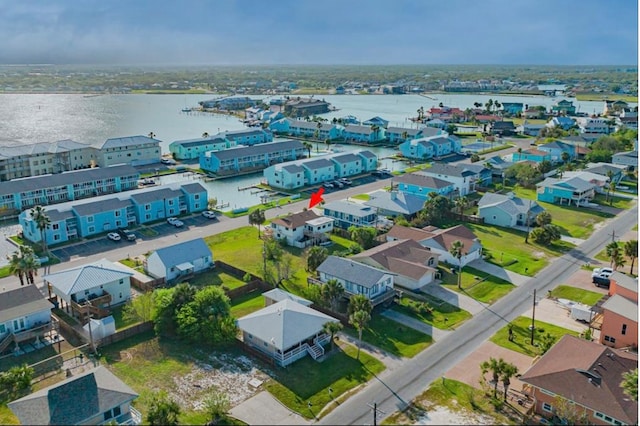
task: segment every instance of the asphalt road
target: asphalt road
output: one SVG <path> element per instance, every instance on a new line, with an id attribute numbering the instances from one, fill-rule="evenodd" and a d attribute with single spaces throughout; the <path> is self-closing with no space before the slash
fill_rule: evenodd
<path id="1" fill-rule="evenodd" d="M 352 424 L 356 425 L 373 424 L 373 410 L 368 406 L 376 402 L 379 410 L 378 421 L 402 408 L 420 394 L 435 380 L 440 378 L 452 367 L 457 364 L 497 331 L 510 321 L 521 315 L 532 306 L 534 288 L 539 299 L 545 297 L 548 291 L 563 282 L 591 257 L 603 248 L 611 239 L 611 235 L 614 230 L 616 235 L 621 235 L 638 223 L 637 203 L 633 208 L 610 220 L 581 245 L 554 261 L 525 284 L 517 288 L 466 323 L 410 360 L 391 372 L 385 371 L 361 391 L 344 402 L 319 422 L 320 424 L 337 425 Z M 478 366 L 471 365 L 468 367 L 477 370 Z"/>

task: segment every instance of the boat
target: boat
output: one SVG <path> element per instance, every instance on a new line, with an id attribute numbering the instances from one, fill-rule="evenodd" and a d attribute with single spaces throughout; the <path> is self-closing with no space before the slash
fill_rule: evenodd
<path id="1" fill-rule="evenodd" d="M 186 108 L 182 108 L 181 111 L 182 112 L 187 113 L 192 112 L 192 108 L 184 107 Z"/>

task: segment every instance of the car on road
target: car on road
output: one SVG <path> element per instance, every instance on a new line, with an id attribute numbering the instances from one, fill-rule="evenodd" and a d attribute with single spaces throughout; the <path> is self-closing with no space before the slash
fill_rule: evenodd
<path id="1" fill-rule="evenodd" d="M 592 273 L 592 278 L 597 277 L 609 278 L 613 273 L 614 272 L 612 268 L 608 267 L 603 267 L 605 268 L 595 268 Z"/>
<path id="2" fill-rule="evenodd" d="M 592 280 L 593 284 L 598 287 L 609 288 L 610 286 L 610 279 L 605 277 L 597 276 L 596 276 L 592 278 Z"/>
<path id="3" fill-rule="evenodd" d="M 112 232 L 107 234 L 108 239 L 112 240 L 113 241 L 120 241 L 121 239 L 120 235 L 119 234 L 115 232 Z"/>
<path id="4" fill-rule="evenodd" d="M 175 217 L 169 217 L 168 219 L 167 217 L 167 222 L 172 225 L 176 227 L 181 227 L 185 224 L 177 218 Z"/>
<path id="5" fill-rule="evenodd" d="M 137 238 L 136 234 L 131 231 L 128 229 L 119 229 L 119 231 L 118 231 L 122 238 L 124 238 L 129 241 L 135 241 Z"/>
<path id="6" fill-rule="evenodd" d="M 217 219 L 217 213 L 214 211 L 209 210 L 201 212 L 203 217 L 210 219 Z"/>

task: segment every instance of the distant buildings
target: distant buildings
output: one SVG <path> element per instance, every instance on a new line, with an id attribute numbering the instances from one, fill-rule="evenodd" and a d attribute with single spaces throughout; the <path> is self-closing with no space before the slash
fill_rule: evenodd
<path id="1" fill-rule="evenodd" d="M 311 98 L 302 98 L 299 97 L 295 98 L 286 99 L 284 106 L 284 115 L 291 117 L 305 117 L 329 112 L 330 103 L 324 101 Z"/>

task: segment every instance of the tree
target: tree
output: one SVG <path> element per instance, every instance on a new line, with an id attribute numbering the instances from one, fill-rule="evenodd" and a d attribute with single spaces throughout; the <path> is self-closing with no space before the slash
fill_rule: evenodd
<path id="1" fill-rule="evenodd" d="M 351 314 L 359 310 L 365 311 L 370 314 L 373 308 L 370 298 L 369 300 L 365 295 L 361 294 L 356 294 L 351 297 L 349 301 L 348 309 L 348 313 Z"/>
<path id="2" fill-rule="evenodd" d="M 542 174 L 546 173 L 552 170 L 553 169 L 553 165 L 552 164 L 549 160 L 544 160 L 538 164 L 538 171 Z"/>
<path id="3" fill-rule="evenodd" d="M 517 151 L 518 155 L 518 161 L 522 159 L 521 154 L 522 156 L 522 151 L 523 151 L 521 147 L 518 147 Z"/>
<path id="4" fill-rule="evenodd" d="M 542 211 L 536 216 L 535 220 L 537 225 L 541 227 L 545 226 L 546 225 L 551 224 L 552 220 L 552 218 L 551 214 L 547 211 Z"/>
<path id="5" fill-rule="evenodd" d="M 328 334 L 330 335 L 331 341 L 331 350 L 333 350 L 334 346 L 334 337 L 336 333 L 337 333 L 344 328 L 343 327 L 342 323 L 338 322 L 333 322 L 332 321 L 325 323 L 323 326 L 323 331 Z"/>
<path id="6" fill-rule="evenodd" d="M 446 132 L 450 135 L 454 135 L 457 130 L 457 126 L 454 124 L 448 124 L 446 128 Z"/>
<path id="7" fill-rule="evenodd" d="M 248 218 L 249 223 L 252 225 L 257 225 L 258 229 L 258 238 L 259 240 L 261 236 L 260 231 L 260 225 L 262 225 L 266 220 L 264 210 L 260 208 L 259 208 L 249 213 Z"/>
<path id="8" fill-rule="evenodd" d="M 450 200 L 446 197 L 432 192 L 429 194 L 429 198 L 425 201 L 423 209 L 419 213 L 419 218 L 429 224 L 438 224 L 444 221 L 448 216 L 451 209 Z"/>
<path id="9" fill-rule="evenodd" d="M 207 286 L 197 291 L 192 301 L 184 305 L 176 311 L 176 321 L 178 334 L 183 338 L 192 342 L 198 342 L 217 343 L 231 340 L 235 337 L 236 329 L 234 320 L 230 315 L 230 303 L 229 299 L 221 288 L 217 286 Z"/>
<path id="10" fill-rule="evenodd" d="M 623 389 L 623 393 L 630 397 L 633 401 L 638 401 L 638 368 L 635 369 L 622 374 L 623 379 L 620 385 Z"/>
<path id="11" fill-rule="evenodd" d="M 488 372 L 492 373 L 492 383 L 494 387 L 494 398 L 497 394 L 497 388 L 504 363 L 503 358 L 497 359 L 490 357 L 489 361 L 484 361 L 480 364 L 480 368 L 483 376 Z"/>
<path id="12" fill-rule="evenodd" d="M 623 249 L 625 256 L 631 259 L 630 271 L 628 272 L 633 275 L 633 269 L 635 261 L 638 256 L 638 240 L 631 240 L 625 242 Z"/>
<path id="13" fill-rule="evenodd" d="M 331 307 L 334 312 L 337 312 L 337 306 L 338 302 L 343 295 L 345 291 L 343 286 L 338 280 L 334 279 L 330 279 L 323 285 L 321 290 L 321 294 L 323 298 Z"/>
<path id="14" fill-rule="evenodd" d="M 315 272 L 320 265 L 327 259 L 328 255 L 328 251 L 325 247 L 317 246 L 313 246 L 308 250 L 307 255 L 307 268 L 309 272 Z"/>
<path id="15" fill-rule="evenodd" d="M 360 348 L 362 341 L 362 333 L 364 329 L 370 320 L 371 318 L 369 313 L 363 310 L 359 310 L 352 313 L 349 317 L 349 323 L 355 327 L 358 332 L 358 336 L 359 342 L 357 353 L 357 358 L 359 360 Z"/>
<path id="16" fill-rule="evenodd" d="M 563 151 L 561 155 L 561 158 L 564 163 L 567 163 L 570 159 L 571 157 L 569 153 L 565 151 Z"/>
<path id="17" fill-rule="evenodd" d="M 37 228 L 40 232 L 42 244 L 43 253 L 47 254 L 47 245 L 45 231 L 51 227 L 51 221 L 45 210 L 42 206 L 38 205 L 30 209 L 30 214 Z"/>
<path id="18" fill-rule="evenodd" d="M 614 241 L 613 241 L 606 245 L 606 252 L 607 256 L 610 260 L 610 266 L 613 266 L 614 263 L 620 255 L 620 247 L 618 243 Z"/>
<path id="19" fill-rule="evenodd" d="M 130 300 L 123 308 L 123 318 L 132 322 L 145 322 L 153 320 L 154 306 L 155 303 L 154 298 L 154 292 L 145 292 Z"/>
<path id="20" fill-rule="evenodd" d="M 464 210 L 466 208 L 468 200 L 467 197 L 463 196 L 458 198 L 454 201 L 454 206 L 455 206 L 459 213 L 460 220 L 464 219 L 463 218 Z"/>
<path id="21" fill-rule="evenodd" d="M 173 426 L 179 424 L 178 419 L 181 411 L 178 403 L 168 396 L 165 391 L 156 391 L 151 396 L 146 419 L 147 423 L 151 425 L 160 425 Z"/>
<path id="22" fill-rule="evenodd" d="M 489 99 L 486 103 L 485 105 L 487 112 L 491 112 L 492 108 L 494 104 L 493 100 L 491 99 Z"/>
<path id="23" fill-rule="evenodd" d="M 504 361 L 500 373 L 500 379 L 503 383 L 504 395 L 504 401 L 508 400 L 507 399 L 507 395 L 508 389 L 510 385 L 510 379 L 518 374 L 518 368 L 513 364 Z"/>
<path id="24" fill-rule="evenodd" d="M 311 155 L 310 155 L 312 148 L 312 144 L 309 142 L 305 141 L 303 142 L 303 146 L 308 152 L 308 157 L 309 159 Z"/>
<path id="25" fill-rule="evenodd" d="M 541 177 L 540 171 L 528 164 L 521 163 L 517 163 L 505 170 L 505 177 L 509 179 L 515 179 L 519 185 L 524 187 L 528 187 L 532 186 L 534 182 L 538 181 Z"/>
<path id="26" fill-rule="evenodd" d="M 210 420 L 211 424 L 217 424 L 224 419 L 230 407 L 230 402 L 226 393 L 220 392 L 216 390 L 210 394 L 208 398 L 204 402 L 204 407 L 207 414 Z"/>
<path id="27" fill-rule="evenodd" d="M 23 245 L 19 245 L 18 251 L 14 251 L 9 258 L 9 270 L 11 274 L 16 276 L 19 278 L 21 285 L 27 284 L 34 284 L 34 275 L 37 271 L 39 264 L 31 247 Z"/>
<path id="28" fill-rule="evenodd" d="M 464 248 L 464 243 L 459 240 L 455 240 L 451 245 L 449 249 L 449 253 L 458 260 L 458 288 L 461 289 L 461 270 L 462 266 L 461 263 L 461 259 L 464 254 L 463 252 Z"/>
<path id="29" fill-rule="evenodd" d="M 613 179 L 614 175 L 612 171 L 610 170 L 609 169 L 606 173 L 607 179 L 608 177 L 607 188 L 606 197 L 605 201 L 608 201 L 612 188 Z"/>
<path id="30" fill-rule="evenodd" d="M 149 131 L 148 137 L 152 139 L 154 139 L 156 135 L 152 130 L 150 133 Z"/>
<path id="31" fill-rule="evenodd" d="M 17 399 L 29 393 L 31 389 L 31 382 L 34 374 L 34 370 L 26 364 L 23 365 L 11 367 L 8 371 L 0 372 L 0 388 L 6 392 L 5 396 L 10 400 Z"/>
<path id="32" fill-rule="evenodd" d="M 360 245 L 365 250 L 370 248 L 374 246 L 375 240 L 377 233 L 376 229 L 372 227 L 350 226 L 348 229 L 348 231 L 352 240 Z"/>
<path id="33" fill-rule="evenodd" d="M 540 340 L 539 347 L 541 351 L 541 354 L 544 354 L 555 344 L 557 337 L 551 334 L 551 333 L 547 333 L 542 336 Z"/>
<path id="34" fill-rule="evenodd" d="M 552 224 L 548 224 L 543 226 L 533 229 L 530 234 L 531 238 L 537 243 L 543 245 L 548 245 L 552 243 L 561 239 L 560 227 Z"/>

